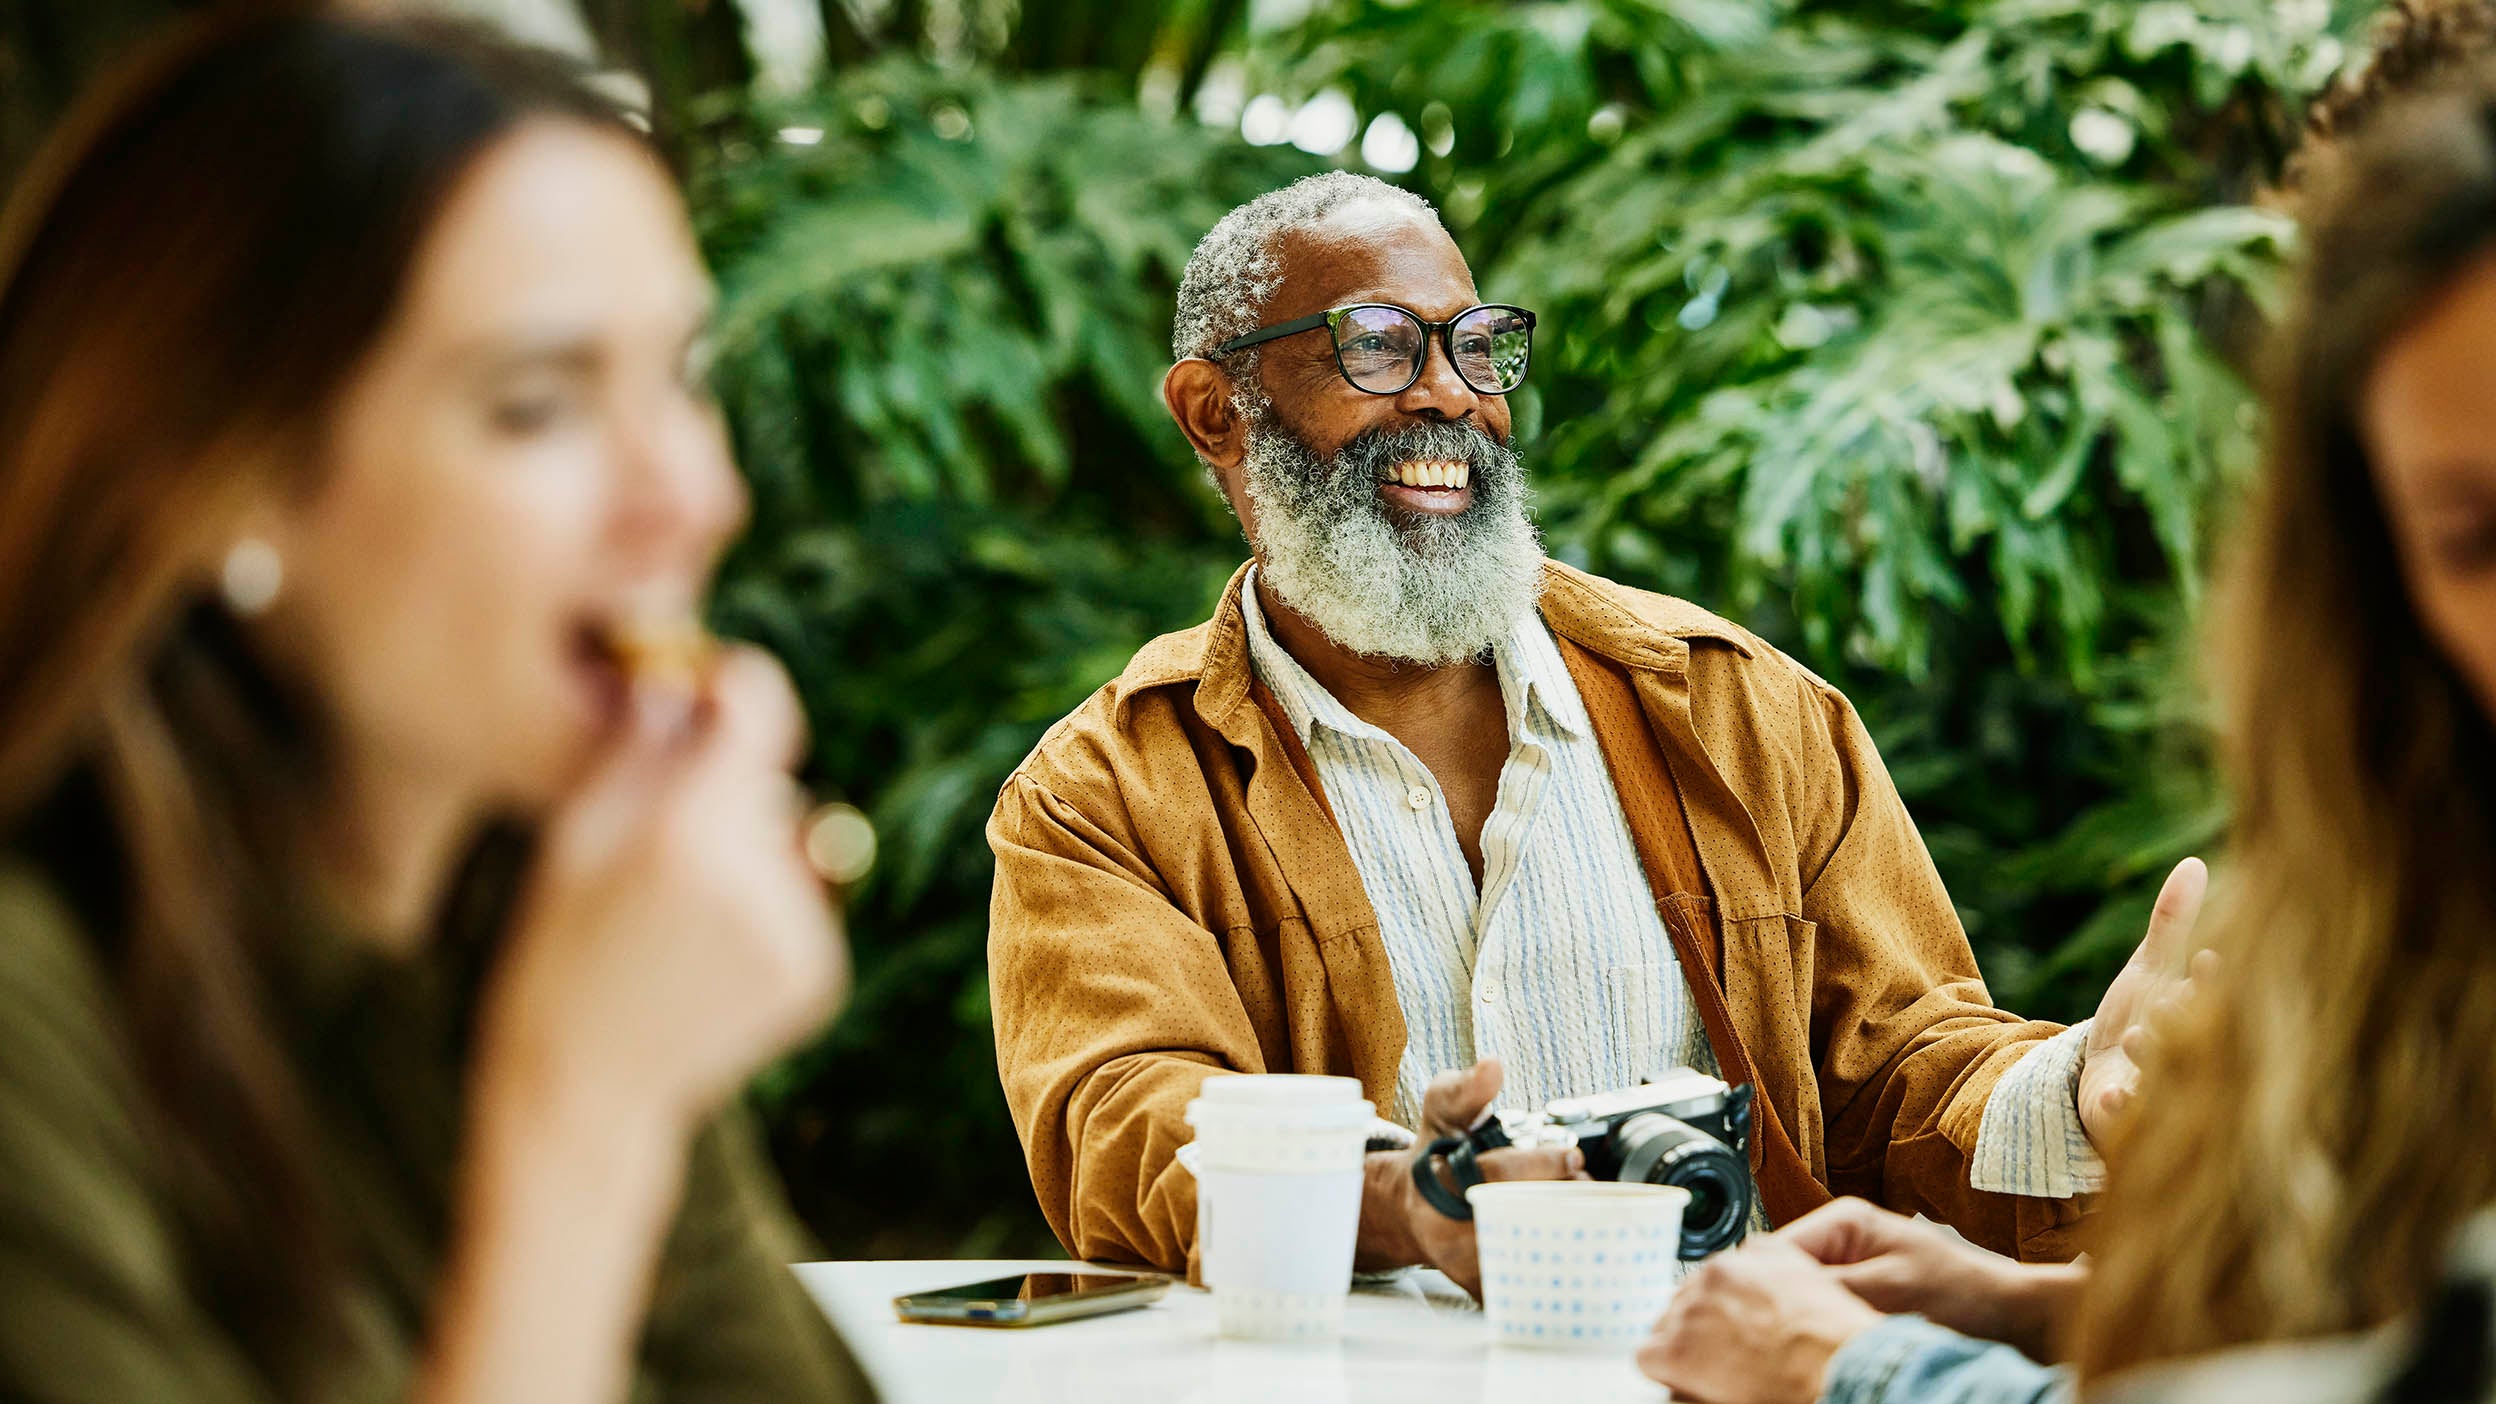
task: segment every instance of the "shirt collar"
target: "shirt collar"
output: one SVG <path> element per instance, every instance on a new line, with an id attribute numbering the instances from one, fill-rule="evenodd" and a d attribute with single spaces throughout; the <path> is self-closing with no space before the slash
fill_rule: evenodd
<path id="1" fill-rule="evenodd" d="M 1591 735 L 1591 721 L 1540 612 L 1529 611 L 1492 650 L 1512 735 L 1538 720 L 1572 739 Z M 1385 734 L 1352 713 L 1306 670 L 1269 632 L 1257 592 L 1257 568 L 1251 564 L 1240 589 L 1241 612 L 1253 669 L 1272 693 L 1304 746 L 1318 724 L 1351 736 L 1379 737 Z"/>
<path id="2" fill-rule="evenodd" d="M 1494 647 L 1494 660 L 1500 672 L 1503 695 L 1514 718 L 1518 710 L 1519 692 L 1525 696 L 1529 716 L 1535 716 L 1570 739 L 1592 735 L 1591 720 L 1549 630 L 1538 610 L 1521 618 L 1506 639 Z"/>
<path id="3" fill-rule="evenodd" d="M 1257 588 L 1257 567 L 1252 563 L 1240 586 L 1240 607 L 1252 668 L 1272 693 L 1304 747 L 1309 744 L 1314 727 L 1320 724 L 1349 735 L 1371 737 L 1384 734 L 1359 718 L 1311 676 L 1271 634 L 1263 615 Z"/>

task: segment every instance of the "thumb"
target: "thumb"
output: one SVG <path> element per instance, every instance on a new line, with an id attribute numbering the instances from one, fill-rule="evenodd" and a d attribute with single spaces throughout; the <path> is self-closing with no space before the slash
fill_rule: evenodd
<path id="1" fill-rule="evenodd" d="M 2208 870 L 2199 857 L 2186 857 L 2171 872 L 2159 892 L 2139 954 L 2152 969 L 2164 973 L 2178 969 L 2183 963 L 2179 958 L 2185 942 L 2195 926 L 2207 892 Z"/>
<path id="2" fill-rule="evenodd" d="M 1504 1073 L 1497 1059 L 1484 1058 L 1465 1070 L 1444 1072 L 1434 1078 L 1424 1095 L 1423 1119 L 1427 1127 L 1440 1134 L 1459 1134 L 1471 1131 L 1484 1120 L 1503 1083 Z"/>

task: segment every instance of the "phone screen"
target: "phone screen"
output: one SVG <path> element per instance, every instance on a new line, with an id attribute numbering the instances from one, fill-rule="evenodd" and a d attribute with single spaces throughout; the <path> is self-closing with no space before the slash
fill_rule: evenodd
<path id="1" fill-rule="evenodd" d="M 1077 1273 L 1051 1271 L 1022 1274 L 896 1297 L 894 1307 L 904 1320 L 974 1325 L 1033 1325 L 1141 1307 L 1159 1298 L 1173 1280 L 1158 1274 L 1108 1273 Z"/>
<path id="2" fill-rule="evenodd" d="M 1035 1272 L 910 1295 L 915 1300 L 944 1302 L 1038 1300 L 1131 1290 L 1143 1279 L 1126 1275 Z"/>

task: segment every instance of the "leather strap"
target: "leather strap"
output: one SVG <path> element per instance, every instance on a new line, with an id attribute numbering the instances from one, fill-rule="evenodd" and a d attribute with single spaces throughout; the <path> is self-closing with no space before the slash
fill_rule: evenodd
<path id="1" fill-rule="evenodd" d="M 1313 760 L 1278 700 L 1261 680 L 1251 679 L 1250 695 L 1269 720 L 1288 761 L 1300 777 L 1326 817 L 1340 829 L 1341 821 L 1334 813 L 1314 765 Z"/>
<path id="2" fill-rule="evenodd" d="M 1724 1078 L 1754 1087 L 1752 1166 L 1772 1222 L 1783 1224 L 1831 1200 L 1791 1140 L 1752 1062 L 1726 1002 L 1721 971 L 1721 927 L 1714 917 L 1714 902 L 1682 799 L 1654 728 L 1624 671 L 1566 638 L 1555 636 L 1590 718 L 1659 911 L 1685 970 L 1685 977 Z"/>

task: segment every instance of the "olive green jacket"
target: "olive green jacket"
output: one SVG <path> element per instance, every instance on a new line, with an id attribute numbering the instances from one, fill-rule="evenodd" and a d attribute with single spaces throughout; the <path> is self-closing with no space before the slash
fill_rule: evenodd
<path id="1" fill-rule="evenodd" d="M 268 1404 L 282 1396 L 218 1319 L 216 1295 L 190 1262 L 162 1157 L 153 1151 L 119 999 L 94 943 L 34 868 L 0 854 L 0 1398 L 43 1404 L 109 1400 L 175 1404 Z M 423 1349 L 423 1322 L 445 1250 L 450 1189 L 460 1133 L 467 992 L 446 957 L 396 961 L 357 942 L 307 942 L 272 984 L 306 1088 L 321 1160 L 352 1268 L 344 1314 L 349 1344 L 318 1395 L 345 1404 L 404 1398 Z M 745 1120 L 731 1116 L 696 1141 L 632 1373 L 632 1401 L 863 1401 L 873 1392 L 787 1267 L 800 1243 Z"/>

